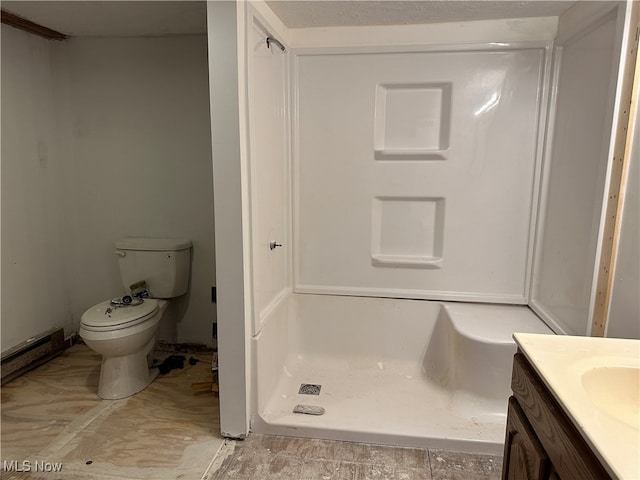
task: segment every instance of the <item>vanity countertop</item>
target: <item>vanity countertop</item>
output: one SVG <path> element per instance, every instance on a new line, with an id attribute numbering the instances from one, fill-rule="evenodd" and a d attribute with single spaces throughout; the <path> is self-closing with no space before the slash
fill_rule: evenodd
<path id="1" fill-rule="evenodd" d="M 515 333 L 514 338 L 518 346 L 583 436 L 601 462 L 614 478 L 627 479 L 640 479 L 640 340 Z"/>

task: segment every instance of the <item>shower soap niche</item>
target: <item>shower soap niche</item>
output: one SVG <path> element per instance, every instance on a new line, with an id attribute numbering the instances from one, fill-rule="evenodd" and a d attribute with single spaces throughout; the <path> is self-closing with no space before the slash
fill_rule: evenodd
<path id="1" fill-rule="evenodd" d="M 373 199 L 372 214 L 372 220 L 371 259 L 374 266 L 391 267 L 426 268 L 442 268 L 443 256 L 444 207 L 446 199 L 439 197 L 377 197 Z"/>
<path id="2" fill-rule="evenodd" d="M 398 159 L 403 160 L 446 160 L 448 155 L 450 132 L 452 85 L 448 83 L 424 83 L 420 84 L 380 84 L 376 86 L 374 124 L 374 148 L 377 159 L 388 160 Z"/>

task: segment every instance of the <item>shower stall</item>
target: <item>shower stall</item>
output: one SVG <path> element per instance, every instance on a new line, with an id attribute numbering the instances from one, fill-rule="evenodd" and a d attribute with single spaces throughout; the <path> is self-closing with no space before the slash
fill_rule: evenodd
<path id="1" fill-rule="evenodd" d="M 628 36 L 630 8 L 623 4 L 580 2 L 560 16 L 409 26 L 290 29 L 263 2 L 209 4 L 212 112 L 237 101 L 231 127 L 212 119 L 218 279 L 222 429 L 229 437 L 242 437 L 247 431 L 500 454 L 504 435 L 514 332 L 588 334 L 593 310 L 596 266 L 602 246 L 601 210 L 610 172 L 608 158 L 625 57 L 620 55 Z M 225 72 L 219 56 L 228 49 L 236 62 L 237 70 Z M 293 413 L 299 404 L 322 416 Z M 236 90 L 220 90 L 225 81 Z"/>

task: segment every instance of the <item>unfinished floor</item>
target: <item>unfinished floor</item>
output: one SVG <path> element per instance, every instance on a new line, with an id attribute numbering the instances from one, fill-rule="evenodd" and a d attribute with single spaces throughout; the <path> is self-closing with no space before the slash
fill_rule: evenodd
<path id="1" fill-rule="evenodd" d="M 210 390 L 194 393 L 190 385 L 196 382 L 211 381 L 211 355 L 185 355 L 199 360 L 194 366 L 185 361 L 184 369 L 175 369 L 161 376 L 142 392 L 126 399 L 111 401 L 100 399 L 96 396 L 100 367 L 100 356 L 84 345 L 75 345 L 60 356 L 2 387 L 1 451 L 4 471 L 8 460 L 37 462 L 63 463 L 60 478 L 69 479 L 144 479 L 201 478 L 223 441 L 219 433 L 219 412 L 217 400 Z M 45 472 L 39 477 L 32 471 L 29 476 L 8 477 L 5 470 L 1 478 L 58 478 L 54 474 Z M 160 353 L 157 358 L 169 355 Z"/>
<path id="2" fill-rule="evenodd" d="M 142 392 L 130 398 L 114 401 L 100 400 L 96 395 L 100 364 L 100 357 L 84 345 L 75 345 L 59 357 L 2 387 L 1 457 L 0 478 L 7 479 L 88 480 L 189 479 L 221 480 L 304 479 L 331 480 L 349 479 L 404 480 L 491 480 L 500 478 L 501 457 L 450 452 L 276 436 L 250 435 L 247 440 L 238 442 L 222 439 L 219 432 L 218 399 L 209 391 L 193 391 L 192 383 L 211 381 L 211 356 L 204 354 L 185 354 L 199 360 L 194 366 L 185 361 L 185 367 L 161 376 Z"/>
<path id="3" fill-rule="evenodd" d="M 347 442 L 305 439 L 289 437 L 252 435 L 245 441 L 223 446 L 205 478 L 207 480 L 246 480 L 269 479 L 304 480 L 496 480 L 500 478 L 502 458 L 496 456 L 468 454 L 446 451 L 384 446 Z"/>

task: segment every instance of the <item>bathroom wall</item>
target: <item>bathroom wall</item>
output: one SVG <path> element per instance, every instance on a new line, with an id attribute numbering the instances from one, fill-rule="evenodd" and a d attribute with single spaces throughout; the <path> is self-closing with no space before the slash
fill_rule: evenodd
<path id="1" fill-rule="evenodd" d="M 54 93 L 51 66 L 51 42 L 2 24 L 1 31 L 2 87 L 1 218 L 2 272 L 1 350 L 5 351 L 32 336 L 56 326 L 64 328 L 68 332 L 74 328 L 71 315 L 66 261 L 68 220 L 64 206 L 64 190 L 60 187 L 67 170 L 58 153 L 58 140 L 55 129 Z"/>
<path id="2" fill-rule="evenodd" d="M 613 282 L 606 336 L 611 337 L 640 339 L 640 299 L 638 295 L 640 288 L 640 194 L 640 112 L 637 101 L 638 86 L 636 86 L 635 119 L 632 137 L 628 145 L 631 150 L 629 154 L 629 162 L 621 221 L 617 254 L 613 274 Z"/>
<path id="3" fill-rule="evenodd" d="M 66 253 L 69 262 L 68 285 L 73 320 L 77 323 L 85 309 L 98 302 L 123 293 L 114 251 L 114 242 L 122 236 L 186 237 L 193 241 L 191 282 L 189 294 L 173 301 L 161 326 L 160 337 L 172 341 L 211 343 L 212 322 L 216 321 L 216 311 L 211 299 L 211 288 L 215 283 L 213 203 L 206 35 L 191 36 L 120 38 L 73 38 L 54 46 L 54 63 L 59 125 L 64 142 L 62 152 L 66 175 L 62 187 L 65 193 L 65 212 L 69 219 Z M 175 333 L 167 320 L 178 321 Z"/>
<path id="4" fill-rule="evenodd" d="M 607 169 L 610 135 L 620 44 L 619 18 L 613 4 L 580 2 L 560 19 L 554 59 L 556 89 L 551 108 L 544 171 L 541 216 L 531 301 L 532 306 L 557 332 L 580 335 L 589 334 L 593 287 L 593 281 L 600 226 L 600 215 Z"/>
<path id="5" fill-rule="evenodd" d="M 160 328 L 161 339 L 211 344 L 216 309 L 210 298 L 215 281 L 213 198 L 208 84 L 207 39 L 205 35 L 133 38 L 71 38 L 63 42 L 50 42 L 3 25 L 2 30 L 2 292 L 2 351 L 53 325 L 64 327 L 66 335 L 78 330 L 81 314 L 93 304 L 123 294 L 114 249 L 114 241 L 125 236 L 187 237 L 194 242 L 190 293 L 172 303 Z"/>

